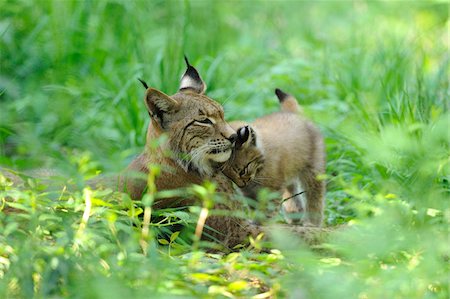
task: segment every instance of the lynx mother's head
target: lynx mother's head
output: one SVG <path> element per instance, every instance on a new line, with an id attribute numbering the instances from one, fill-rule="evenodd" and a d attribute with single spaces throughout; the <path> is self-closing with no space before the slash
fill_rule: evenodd
<path id="1" fill-rule="evenodd" d="M 185 59 L 187 68 L 181 80 L 178 92 L 171 96 L 153 88 L 149 88 L 145 82 L 141 81 L 146 88 L 145 103 L 152 121 L 147 136 L 147 142 L 165 133 L 168 137 L 168 142 L 160 146 L 163 150 L 167 150 L 173 154 L 176 161 L 185 171 L 193 171 L 203 176 L 212 174 L 218 166 L 230 158 L 236 137 L 235 132 L 224 119 L 224 112 L 221 105 L 204 94 L 206 86 L 196 69 Z"/>

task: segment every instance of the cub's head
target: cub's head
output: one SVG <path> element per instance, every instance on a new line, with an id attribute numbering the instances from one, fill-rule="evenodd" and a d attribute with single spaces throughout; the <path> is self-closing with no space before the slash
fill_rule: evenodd
<path id="1" fill-rule="evenodd" d="M 182 77 L 179 90 L 176 94 L 170 96 L 153 88 L 148 88 L 143 81 L 146 88 L 145 103 L 152 121 L 148 129 L 155 132 L 149 132 L 148 136 L 157 136 L 163 133 L 168 135 L 168 142 L 162 146 L 164 150 L 168 150 L 175 155 L 176 162 L 187 171 L 195 171 L 202 175 L 211 175 L 216 167 L 230 158 L 236 137 L 235 131 L 225 122 L 223 109 L 221 105 L 208 97 L 204 95 L 206 86 L 196 69 L 190 65 L 186 58 L 187 69 Z"/>
<path id="2" fill-rule="evenodd" d="M 245 126 L 237 129 L 237 139 L 233 153 L 231 157 L 224 165 L 222 169 L 223 173 L 241 188 L 246 187 L 251 181 L 258 183 L 255 179 L 255 177 L 262 168 L 264 164 L 264 157 L 262 149 L 257 145 L 257 136 L 253 128 L 249 126 Z"/>

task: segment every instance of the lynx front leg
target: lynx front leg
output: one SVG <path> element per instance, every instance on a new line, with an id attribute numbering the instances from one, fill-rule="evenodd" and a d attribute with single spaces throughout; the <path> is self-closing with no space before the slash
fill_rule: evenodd
<path id="1" fill-rule="evenodd" d="M 206 219 L 205 226 L 202 233 L 202 239 L 218 242 L 226 248 L 231 249 L 237 245 L 247 243 L 250 236 L 255 237 L 262 232 L 262 228 L 248 220 L 231 215 L 233 212 L 242 211 L 244 207 L 232 194 L 237 194 L 238 192 L 234 188 L 230 180 L 220 173 L 219 175 L 214 176 L 214 180 L 217 184 L 217 191 L 222 194 L 222 198 L 223 202 L 216 202 L 214 205 L 214 211 L 220 211 L 222 215 L 209 215 Z"/>
<path id="2" fill-rule="evenodd" d="M 255 237 L 263 231 L 259 226 L 254 224 L 249 221 L 231 216 L 211 216 L 207 218 L 205 231 L 203 232 L 202 239 L 217 241 L 226 248 L 232 250 L 236 245 L 248 243 L 248 239 L 250 236 Z"/>

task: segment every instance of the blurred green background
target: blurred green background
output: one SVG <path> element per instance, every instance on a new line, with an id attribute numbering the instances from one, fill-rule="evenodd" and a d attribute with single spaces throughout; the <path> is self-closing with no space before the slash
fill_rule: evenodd
<path id="1" fill-rule="evenodd" d="M 88 178 L 98 173 L 116 173 L 124 168 L 143 147 L 148 116 L 143 104 L 143 89 L 136 78 L 143 78 L 152 86 L 170 94 L 175 93 L 184 68 L 183 53 L 188 56 L 208 85 L 207 94 L 224 105 L 226 118 L 250 120 L 279 109 L 273 90 L 278 87 L 296 96 L 308 116 L 317 123 L 326 138 L 328 185 L 326 223 L 331 226 L 347 223 L 356 228 L 333 237 L 324 255 L 291 248 L 280 239 L 280 244 L 296 267 L 281 279 L 269 275 L 266 282 L 275 297 L 306 298 L 444 298 L 448 297 L 449 147 L 449 3 L 445 1 L 228 1 L 38 1 L 12 0 L 0 2 L 0 165 L 21 170 L 41 167 L 58 168 L 69 176 Z M 151 288 L 196 296 L 225 296 L 222 289 L 191 289 L 185 285 L 168 286 L 153 276 Z M 143 282 L 134 277 L 115 277 L 111 281 L 96 268 L 88 268 L 85 280 L 75 280 L 90 284 L 89 277 L 100 275 L 99 287 L 112 281 L 122 286 L 123 295 Z M 62 289 L 46 292 L 34 284 L 34 296 L 69 295 L 76 286 L 62 283 Z M 6 281 L 13 290 L 17 284 L 22 258 L 17 258 L 17 268 Z M 82 264 L 97 258 L 86 253 L 88 258 L 83 262 L 69 254 L 65 261 Z M 224 288 L 234 296 L 245 298 L 253 294 L 230 288 Z M 20 238 L 14 241 L 4 235 L 3 243 L 21 247 Z M 18 219 L 3 217 L 3 229 Z M 90 233 L 106 234 L 109 226 L 105 223 L 104 231 L 98 228 Z M 299 281 L 305 283 L 304 291 L 296 293 Z M 111 252 L 125 250 L 111 246 Z M 100 298 L 112 295 L 95 293 Z"/>

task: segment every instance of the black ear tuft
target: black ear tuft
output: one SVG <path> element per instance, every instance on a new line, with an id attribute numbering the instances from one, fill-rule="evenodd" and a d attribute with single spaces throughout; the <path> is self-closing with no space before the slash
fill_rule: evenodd
<path id="1" fill-rule="evenodd" d="M 191 66 L 186 55 L 184 55 L 184 59 L 186 64 L 187 69 L 190 65 Z"/>
<path id="2" fill-rule="evenodd" d="M 148 90 L 148 86 L 146 82 L 139 78 L 137 79 L 142 83 L 146 90 L 147 88 Z"/>
<path id="3" fill-rule="evenodd" d="M 288 96 L 289 98 L 289 94 L 286 93 L 281 90 L 282 89 L 276 88 L 275 91 L 275 93 L 278 98 L 280 103 L 284 101 Z"/>
<path id="4" fill-rule="evenodd" d="M 198 72 L 189 62 L 187 57 L 185 55 L 184 57 L 187 69 L 186 70 L 181 79 L 180 86 L 179 90 L 182 91 L 187 90 L 191 90 L 199 94 L 203 94 L 206 89 L 206 85 L 203 81 Z"/>

